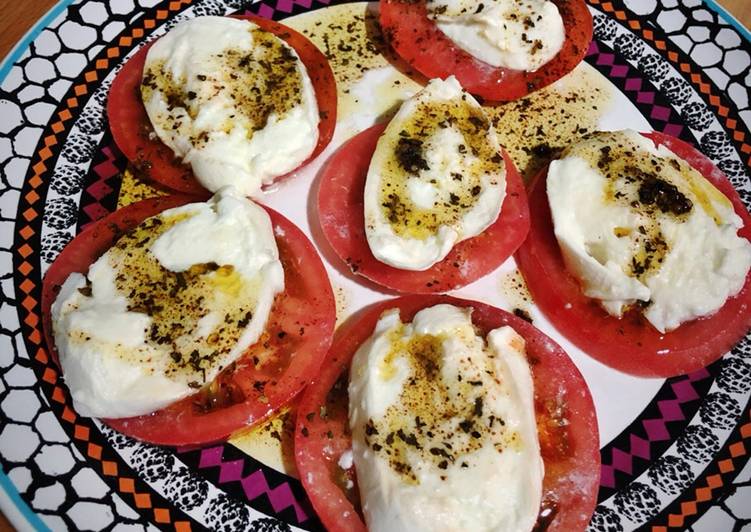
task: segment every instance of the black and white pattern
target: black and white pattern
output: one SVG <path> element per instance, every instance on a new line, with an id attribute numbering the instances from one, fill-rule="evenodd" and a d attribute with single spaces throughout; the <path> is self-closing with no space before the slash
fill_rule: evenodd
<path id="1" fill-rule="evenodd" d="M 687 101 L 694 93 L 694 92 L 691 86 L 686 80 L 681 77 L 670 77 L 668 78 L 663 78 L 661 89 L 663 93 L 674 106 L 678 106 L 687 102 Z"/>
<path id="2" fill-rule="evenodd" d="M 703 422 L 713 428 L 722 429 L 730 428 L 735 426 L 741 413 L 741 407 L 737 400 L 728 394 L 721 392 L 716 392 L 707 396 L 705 401 L 700 408 L 700 417 Z"/>
<path id="3" fill-rule="evenodd" d="M 713 116 L 712 112 L 708 109 L 707 105 L 702 102 L 693 102 L 686 105 L 682 110 L 681 117 L 685 124 L 692 129 L 699 130 L 703 130 L 708 128 L 712 122 Z"/>
<path id="4" fill-rule="evenodd" d="M 71 198 L 56 198 L 48 201 L 45 212 L 44 219 L 47 226 L 58 230 L 70 228 L 75 225 L 77 218 L 78 210 L 78 206 Z"/>
<path id="5" fill-rule="evenodd" d="M 72 238 L 71 233 L 64 231 L 59 231 L 48 234 L 46 239 L 42 243 L 42 259 L 48 263 L 52 262 Z"/>
<path id="6" fill-rule="evenodd" d="M 53 191 L 64 197 L 76 195 L 81 191 L 85 177 L 85 171 L 81 167 L 70 164 L 66 164 L 58 167 L 51 184 Z"/>
<path id="7" fill-rule="evenodd" d="M 723 362 L 723 367 L 718 379 L 719 386 L 729 392 L 743 394 L 748 392 L 751 387 L 751 364 L 743 359 L 734 357 L 728 357 Z"/>
<path id="8" fill-rule="evenodd" d="M 623 527 L 619 514 L 614 510 L 606 506 L 598 506 L 588 527 L 588 531 L 597 532 L 623 532 Z"/>
<path id="9" fill-rule="evenodd" d="M 7 414 L 0 432 L 0 454 L 4 470 L 21 495 L 25 496 L 45 524 L 54 530 L 71 529 L 101 529 L 111 525 L 116 519 L 119 523 L 134 525 L 133 530 L 146 530 L 149 526 L 140 515 L 125 504 L 119 495 L 111 491 L 95 470 L 89 467 L 46 404 L 46 400 L 33 389 L 36 379 L 30 368 L 18 362 L 9 369 L 3 368 L 3 382 L 11 388 L 3 391 L 0 406 Z"/>
<path id="10" fill-rule="evenodd" d="M 233 532 L 239 530 L 243 530 L 248 527 L 249 519 L 248 511 L 246 507 L 238 501 L 233 499 L 226 495 L 222 494 L 211 502 L 207 509 L 207 524 L 211 529 L 223 532 Z"/>
<path id="11" fill-rule="evenodd" d="M 138 473 L 140 477 L 148 482 L 152 483 L 166 477 L 174 467 L 175 460 L 172 451 L 158 446 L 144 445 L 136 447 L 132 455 L 131 464 Z"/>
<path id="12" fill-rule="evenodd" d="M 61 156 L 71 163 L 78 164 L 84 163 L 88 161 L 92 158 L 93 152 L 96 146 L 95 140 L 91 137 L 81 132 L 70 135 L 62 152 Z"/>
<path id="13" fill-rule="evenodd" d="M 694 477 L 691 470 L 691 466 L 684 460 L 677 456 L 666 455 L 657 460 L 655 464 L 649 469 L 649 476 L 653 483 L 663 491 L 668 494 L 673 495 L 677 495 L 690 485 Z"/>
<path id="14" fill-rule="evenodd" d="M 712 159 L 719 160 L 726 160 L 734 154 L 734 149 L 731 144 L 727 135 L 724 131 L 709 131 L 700 138 L 700 148 L 706 155 Z"/>
<path id="15" fill-rule="evenodd" d="M 625 5 L 635 13 L 655 22 L 674 44 L 691 57 L 695 64 L 701 67 L 703 72 L 710 77 L 717 87 L 726 92 L 730 98 L 738 107 L 741 117 L 747 125 L 751 123 L 751 111 L 749 105 L 749 87 L 751 83 L 751 53 L 748 42 L 718 14 L 698 0 L 625 0 Z"/>
<path id="16" fill-rule="evenodd" d="M 183 510 L 188 511 L 200 506 L 207 499 L 208 491 L 208 482 L 192 472 L 187 467 L 183 467 L 174 472 L 172 481 L 167 483 L 165 490 L 165 496 Z"/>
<path id="17" fill-rule="evenodd" d="M 678 440 L 676 445 L 679 454 L 688 460 L 699 463 L 704 462 L 711 458 L 719 449 L 719 439 L 712 430 L 704 426 L 698 425 L 694 425 L 687 428 L 685 432 Z"/>
<path id="18" fill-rule="evenodd" d="M 290 527 L 284 523 L 271 519 L 263 519 L 263 518 L 253 522 L 253 527 L 256 532 L 290 532 Z"/>
<path id="19" fill-rule="evenodd" d="M 615 505 L 619 512 L 634 522 L 643 522 L 647 521 L 659 511 L 659 500 L 655 491 L 652 487 L 638 482 L 634 482 L 629 485 L 627 489 L 619 493 L 615 497 Z"/>

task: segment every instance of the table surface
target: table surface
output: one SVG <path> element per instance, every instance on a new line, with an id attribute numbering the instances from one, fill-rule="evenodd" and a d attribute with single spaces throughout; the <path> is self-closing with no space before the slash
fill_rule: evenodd
<path id="1" fill-rule="evenodd" d="M 38 19 L 58 1 L 55 0 L 35 0 L 23 3 L 23 9 L 18 8 L 18 2 L 14 0 L 0 0 L 0 13 L 4 13 L 0 20 L 0 59 L 4 57 Z M 748 28 L 751 28 L 751 2 L 747 0 L 717 0 L 722 5 L 742 23 Z M 12 530 L 11 526 L 0 512 L 0 531 Z"/>

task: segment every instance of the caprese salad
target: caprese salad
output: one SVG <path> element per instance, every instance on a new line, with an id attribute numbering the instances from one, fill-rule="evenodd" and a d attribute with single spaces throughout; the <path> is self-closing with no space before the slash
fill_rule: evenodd
<path id="1" fill-rule="evenodd" d="M 352 271 L 390 289 L 410 293 L 434 293 L 459 288 L 494 270 L 516 250 L 527 234 L 529 222 L 524 186 L 511 160 L 499 145 L 494 128 L 475 99 L 462 89 L 454 77 L 432 80 L 426 87 L 404 103 L 387 126 L 374 126 L 353 138 L 331 157 L 322 170 L 318 195 L 318 214 L 324 234 L 338 255 Z"/>
<path id="2" fill-rule="evenodd" d="M 428 78 L 444 78 L 453 74 L 467 91 L 486 100 L 505 101 L 517 99 L 554 82 L 575 68 L 585 56 L 592 37 L 592 18 L 584 0 L 380 0 L 380 22 L 385 35 L 393 49 L 415 69 Z"/>
<path id="3" fill-rule="evenodd" d="M 340 328 L 318 378 L 307 387 L 298 405 L 295 449 L 298 472 L 311 501 L 324 525 L 332 531 L 384 530 L 531 530 L 536 523 L 550 530 L 583 530 L 595 506 L 600 472 L 596 416 L 587 385 L 564 351 L 529 323 L 488 305 L 444 296 L 409 296 L 369 306 Z"/>
<path id="4" fill-rule="evenodd" d="M 641 134 L 627 131 L 597 133 L 569 148 L 533 181 L 530 188 L 531 231 L 515 256 L 537 305 L 560 331 L 584 351 L 609 366 L 636 375 L 669 377 L 701 368 L 720 357 L 751 329 L 751 218 L 727 178 L 701 153 L 682 141 L 660 133 Z"/>
<path id="5" fill-rule="evenodd" d="M 335 307 L 326 272 L 313 246 L 298 228 L 277 213 L 252 202 L 233 189 L 223 189 L 207 202 L 197 203 L 190 196 L 171 196 L 134 203 L 95 223 L 79 234 L 63 251 L 45 276 L 43 288 L 44 327 L 47 340 L 58 360 L 77 414 L 104 418 L 109 425 L 126 434 L 154 443 L 177 445 L 216 441 L 267 417 L 294 397 L 315 374 L 330 344 L 335 320 Z"/>
<path id="6" fill-rule="evenodd" d="M 251 15 L 229 17 L 198 17 L 178 24 L 164 36 L 141 50 L 127 62 L 112 84 L 107 111 L 114 139 L 120 149 L 143 176 L 178 192 L 201 194 L 206 191 L 215 192 L 224 186 L 232 186 L 247 196 L 259 196 L 262 188 L 290 173 L 315 157 L 329 144 L 335 130 L 337 97 L 335 81 L 325 56 L 305 37 L 281 24 Z"/>
<path id="7" fill-rule="evenodd" d="M 336 121 L 336 86 L 325 58 L 305 37 L 279 24 L 254 17 L 201 17 L 181 24 L 130 60 L 115 80 L 107 109 L 117 146 L 150 178 L 174 190 L 217 195 L 202 204 L 189 196 L 172 196 L 135 203 L 92 225 L 74 239 L 48 271 L 43 287 L 44 327 L 79 415 L 100 417 L 120 432 L 154 443 L 176 445 L 214 442 L 276 413 L 307 385 L 297 409 L 295 453 L 301 480 L 324 525 L 331 530 L 431 530 L 439 525 L 470 530 L 545 528 L 564 531 L 584 529 L 595 506 L 600 473 L 596 414 L 585 381 L 563 350 L 529 323 L 485 304 L 436 295 L 411 296 L 372 305 L 341 326 L 329 351 L 336 314 L 326 271 L 307 237 L 281 215 L 245 199 L 320 154 L 332 137 Z M 659 134 L 599 133 L 568 149 L 530 186 L 531 215 L 523 182 L 473 94 L 488 100 L 512 100 L 553 82 L 579 64 L 591 39 L 592 19 L 583 0 L 468 2 L 464 0 L 381 1 L 382 27 L 395 51 L 432 80 L 385 125 L 373 126 L 346 143 L 323 167 L 318 190 L 318 215 L 326 238 L 351 271 L 395 291 L 427 295 L 459 288 L 494 270 L 514 253 L 537 305 L 566 337 L 609 366 L 637 375 L 668 376 L 692 371 L 721 356 L 750 329 L 751 219 L 727 180 L 699 153 L 679 141 Z"/>

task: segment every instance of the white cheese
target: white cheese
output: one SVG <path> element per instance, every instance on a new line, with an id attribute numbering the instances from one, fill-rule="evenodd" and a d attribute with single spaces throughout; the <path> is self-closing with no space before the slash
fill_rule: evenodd
<path id="1" fill-rule="evenodd" d="M 560 160 L 551 163 L 547 183 L 547 190 L 556 236 L 568 269 L 579 279 L 587 296 L 597 299 L 610 314 L 620 316 L 630 306 L 642 301 L 644 316 L 661 332 L 672 330 L 684 322 L 712 314 L 741 289 L 751 264 L 751 244 L 736 234 L 742 223 L 728 199 L 685 162 L 679 160 L 665 147 L 655 148 L 651 141 L 632 131 L 599 134 L 568 150 Z M 648 197 L 657 189 L 673 185 L 692 205 L 684 214 L 663 210 Z"/>
<path id="2" fill-rule="evenodd" d="M 460 48 L 475 57 L 493 66 L 525 71 L 534 71 L 552 59 L 561 49 L 565 40 L 565 28 L 557 7 L 552 1 L 544 0 L 427 0 L 428 17 L 435 20 L 437 27 Z"/>
<path id="3" fill-rule="evenodd" d="M 364 210 L 366 237 L 373 255 L 382 262 L 401 269 L 424 270 L 446 257 L 456 243 L 479 234 L 497 220 L 505 194 L 505 168 L 495 131 L 477 102 L 465 92 L 453 76 L 446 80 L 434 79 L 421 91 L 403 104 L 380 138 L 369 167 L 364 192 Z"/>
<path id="4" fill-rule="evenodd" d="M 196 177 L 203 186 L 213 192 L 231 184 L 247 196 L 258 196 L 262 185 L 294 169 L 309 157 L 317 144 L 319 115 L 315 96 L 308 73 L 294 50 L 271 33 L 262 30 L 249 21 L 223 17 L 200 17 L 180 23 L 155 43 L 148 52 L 141 91 L 148 116 L 159 138 L 174 151 L 176 156 L 191 166 Z"/>
<path id="5" fill-rule="evenodd" d="M 353 465 L 353 455 L 351 449 L 343 452 L 340 457 L 337 463 L 341 469 L 346 470 L 350 469 Z"/>
<path id="6" fill-rule="evenodd" d="M 284 276 L 273 234 L 271 222 L 266 212 L 231 189 L 224 189 L 208 202 L 192 204 L 169 210 L 145 221 L 134 233 L 124 236 L 90 267 L 87 278 L 74 272 L 65 282 L 52 308 L 53 330 L 65 381 L 71 392 L 75 409 L 80 415 L 113 418 L 147 414 L 196 392 L 196 388 L 212 380 L 258 339 L 264 328 L 275 296 L 284 286 Z M 178 327 L 178 332 L 170 336 L 170 326 Z M 155 239 L 153 232 L 162 230 Z"/>
<path id="7" fill-rule="evenodd" d="M 476 335 L 468 310 L 442 304 L 418 311 L 411 324 L 401 324 L 397 310 L 384 313 L 369 340 L 355 354 L 350 372 L 349 398 L 354 460 L 365 519 L 370 532 L 467 530 L 478 531 L 529 531 L 537 520 L 541 500 L 543 470 L 534 415 L 532 379 L 525 355 L 523 339 L 508 326 L 490 332 L 486 340 Z"/>

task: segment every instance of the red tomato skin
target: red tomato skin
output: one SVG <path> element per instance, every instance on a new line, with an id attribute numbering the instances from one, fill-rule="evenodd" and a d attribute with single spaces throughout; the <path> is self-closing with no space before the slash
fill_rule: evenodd
<path id="1" fill-rule="evenodd" d="M 614 369 L 637 376 L 666 378 L 687 373 L 706 366 L 720 357 L 738 342 L 751 328 L 751 273 L 748 274 L 742 290 L 713 315 L 685 323 L 673 331 L 661 334 L 639 314 L 629 312 L 621 319 L 611 316 L 594 300 L 584 296 L 577 280 L 567 272 L 553 230 L 545 186 L 547 171 L 546 167 L 530 182 L 529 195 L 533 223 L 528 238 L 515 255 L 518 266 L 526 281 L 535 303 L 561 334 L 593 358 Z M 695 168 L 729 199 L 745 225 L 737 234 L 751 241 L 751 217 L 725 175 L 716 168 L 712 162 L 692 146 L 680 140 L 662 133 L 653 132 L 644 135 L 654 141 L 657 146 L 664 145 Z"/>
<path id="2" fill-rule="evenodd" d="M 425 294 L 446 292 L 469 284 L 499 267 L 524 241 L 530 225 L 526 193 L 523 182 L 508 154 L 503 152 L 506 169 L 507 190 L 500 215 L 494 224 L 477 236 L 456 244 L 446 258 L 424 271 L 401 270 L 381 262 L 373 256 L 365 236 L 363 194 L 368 167 L 379 137 L 387 125 L 379 124 L 360 133 L 343 145 L 329 160 L 321 171 L 318 195 L 318 216 L 325 237 L 338 256 L 348 265 L 352 272 L 396 292 Z"/>
<path id="3" fill-rule="evenodd" d="M 156 137 L 140 96 L 140 85 L 147 53 L 153 43 L 148 43 L 125 63 L 113 82 L 108 99 L 107 110 L 108 120 L 115 142 L 120 150 L 133 165 L 139 174 L 171 190 L 186 194 L 205 195 L 207 191 L 195 178 L 190 167 L 176 158 L 172 150 Z M 320 117 L 318 142 L 313 152 L 296 170 L 275 178 L 275 182 L 290 177 L 320 154 L 332 139 L 336 125 L 337 107 L 336 81 L 327 59 L 310 40 L 294 30 L 279 23 L 253 15 L 232 15 L 236 18 L 247 20 L 274 34 L 295 49 L 309 74 L 314 89 Z"/>
<path id="4" fill-rule="evenodd" d="M 553 83 L 575 68 L 583 60 L 592 39 L 593 27 L 592 18 L 584 0 L 552 0 L 559 10 L 565 26 L 565 40 L 562 48 L 552 60 L 535 71 L 528 72 L 492 66 L 478 59 L 456 46 L 427 16 L 425 0 L 381 0 L 379 4 L 381 26 L 393 49 L 414 68 L 429 79 L 455 75 L 465 89 L 474 95 L 490 101 L 508 101 L 517 99 Z"/>
<path id="5" fill-rule="evenodd" d="M 193 405 L 196 396 L 191 396 L 151 414 L 128 418 L 103 420 L 106 424 L 131 437 L 162 445 L 183 445 L 208 443 L 226 439 L 232 433 L 261 421 L 292 400 L 317 372 L 332 339 L 336 315 L 334 299 L 325 269 L 312 245 L 299 229 L 275 211 L 265 207 L 275 228 L 283 230 L 284 236 L 276 235 L 281 260 L 285 269 L 285 290 L 276 297 L 266 328 L 270 338 L 266 347 L 259 342 L 249 348 L 248 353 L 238 360 L 234 374 L 219 376 L 222 380 L 242 390 L 245 395 L 244 401 L 206 413 L 199 412 Z M 42 300 L 44 333 L 52 358 L 58 363 L 53 336 L 50 309 L 62 284 L 72 272 L 86 272 L 89 266 L 111 246 L 123 232 L 133 228 L 147 218 L 168 209 L 197 201 L 194 196 L 174 195 L 147 199 L 125 207 L 90 225 L 70 242 L 46 273 L 43 283 Z M 251 360 L 254 353 L 272 350 L 282 363 L 279 367 L 271 364 L 259 369 L 254 368 Z M 260 391 L 252 386 L 257 381 L 266 383 Z M 286 332 L 281 339 L 276 336 L 282 331 Z M 296 364 L 283 363 L 293 358 Z"/>
<path id="6" fill-rule="evenodd" d="M 407 322 L 421 309 L 444 303 L 473 308 L 473 322 L 483 335 L 500 326 L 510 325 L 524 338 L 535 388 L 535 401 L 539 428 L 542 424 L 545 399 L 559 399 L 565 407 L 567 425 L 556 429 L 567 435 L 565 451 L 558 452 L 541 442 L 545 471 L 543 482 L 543 501 L 556 503 L 557 512 L 547 531 L 568 532 L 585 529 L 595 508 L 600 477 L 599 440 L 595 408 L 586 383 L 578 370 L 563 349 L 529 323 L 509 313 L 482 303 L 441 295 L 412 295 L 377 303 L 358 312 L 337 330 L 333 344 L 318 376 L 305 390 L 298 404 L 295 438 L 295 458 L 300 477 L 313 506 L 329 532 L 364 531 L 365 526 L 359 514 L 332 479 L 332 474 L 342 452 L 352 447 L 347 418 L 320 417 L 320 411 L 329 390 L 343 372 L 348 370 L 352 357 L 362 343 L 370 337 L 381 314 L 388 309 L 399 308 L 402 321 Z"/>

